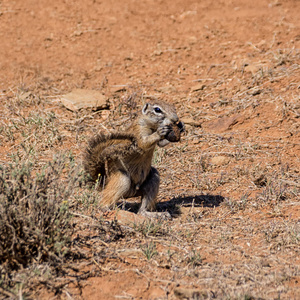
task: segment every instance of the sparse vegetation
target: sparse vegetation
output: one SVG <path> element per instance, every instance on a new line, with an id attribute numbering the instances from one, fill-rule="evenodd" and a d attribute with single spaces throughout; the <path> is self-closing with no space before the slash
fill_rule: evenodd
<path id="1" fill-rule="evenodd" d="M 50 265 L 55 265 L 64 261 L 66 256 L 70 254 L 70 246 L 73 229 L 69 208 L 71 197 L 79 177 L 75 170 L 74 161 L 71 156 L 57 156 L 50 162 L 44 165 L 40 170 L 36 170 L 36 162 L 30 159 L 20 160 L 17 158 L 9 163 L 0 164 L 0 212 L 1 216 L 0 223 L 0 271 L 2 284 L 7 287 L 12 286 L 19 281 L 10 275 L 26 268 L 33 264 L 39 264 L 46 263 Z"/>
<path id="2" fill-rule="evenodd" d="M 33 166 L 31 161 L 15 161 L 7 165 L 1 165 L 0 170 L 0 209 L 2 217 L 1 220 L 1 262 L 13 269 L 17 269 L 22 266 L 25 267 L 34 259 L 43 260 L 44 257 L 58 256 L 65 255 L 62 250 L 67 242 L 71 227 L 69 223 L 70 216 L 68 210 L 68 199 L 74 186 L 70 176 L 66 181 L 61 178 L 65 162 L 59 159 L 56 159 L 45 166 L 41 172 L 33 175 Z"/>
<path id="3" fill-rule="evenodd" d="M 196 267 L 201 265 L 202 261 L 202 260 L 201 256 L 199 252 L 195 250 L 192 250 L 189 254 L 187 261 L 188 261 L 188 265 L 192 267 Z"/>
<path id="4" fill-rule="evenodd" d="M 145 245 L 144 245 L 142 249 L 145 256 L 146 256 L 147 260 L 149 260 L 153 257 L 158 254 L 157 250 L 156 249 L 156 244 L 152 242 L 150 242 Z"/>
<path id="5" fill-rule="evenodd" d="M 140 232 L 145 236 L 155 236 L 162 232 L 163 228 L 162 230 L 163 224 L 159 221 L 148 220 L 144 222 L 139 224 L 134 224 L 134 227 L 136 231 Z"/>

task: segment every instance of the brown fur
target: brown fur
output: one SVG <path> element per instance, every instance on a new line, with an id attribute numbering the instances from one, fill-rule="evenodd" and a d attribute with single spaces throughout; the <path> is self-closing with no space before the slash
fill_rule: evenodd
<path id="1" fill-rule="evenodd" d="M 103 193 L 103 197 L 101 202 L 103 206 L 112 207 L 118 200 L 135 196 L 142 196 L 142 202 L 140 211 L 151 211 L 155 210 L 157 193 L 159 188 L 159 175 L 156 169 L 150 166 L 156 145 L 164 146 L 170 142 L 164 138 L 172 129 L 172 126 L 178 122 L 178 118 L 174 107 L 164 102 L 152 102 L 145 104 L 142 113 L 128 130 L 127 132 L 117 132 L 106 135 L 100 134 L 90 140 L 87 148 L 84 154 L 83 163 L 85 170 L 95 182 L 97 179 L 99 186 L 104 186 Z"/>

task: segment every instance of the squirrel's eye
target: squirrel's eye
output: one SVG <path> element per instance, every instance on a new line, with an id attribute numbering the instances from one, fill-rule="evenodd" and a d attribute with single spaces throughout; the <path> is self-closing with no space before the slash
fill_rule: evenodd
<path id="1" fill-rule="evenodd" d="M 154 110 L 156 113 L 162 113 L 162 111 L 159 107 L 155 107 Z"/>

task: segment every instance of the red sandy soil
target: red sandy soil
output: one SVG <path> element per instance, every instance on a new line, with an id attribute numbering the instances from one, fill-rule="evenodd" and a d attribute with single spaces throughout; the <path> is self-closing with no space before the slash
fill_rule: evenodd
<path id="1" fill-rule="evenodd" d="M 2 126 L 8 126 L 11 117 L 7 102 L 17 96 L 25 101 L 29 91 L 40 98 L 41 104 L 24 106 L 21 113 L 28 114 L 33 110 L 54 112 L 63 138 L 61 144 L 43 149 L 43 159 L 49 159 L 54 152 L 68 148 L 79 157 L 88 137 L 103 124 L 108 128 L 115 128 L 122 125 L 129 110 L 130 96 L 134 95 L 139 110 L 144 97 L 154 96 L 175 104 L 179 116 L 186 122 L 187 132 L 180 143 L 158 151 L 155 163 L 161 174 L 162 180 L 159 202 L 177 201 L 182 213 L 165 225 L 174 233 L 151 237 L 126 235 L 122 240 L 105 242 L 109 249 L 106 260 L 101 261 L 93 259 L 92 268 L 100 270 L 95 276 L 82 280 L 82 290 L 71 285 L 56 295 L 43 288 L 39 297 L 48 298 L 119 299 L 214 299 L 251 299 L 245 296 L 267 299 L 300 299 L 299 221 L 300 91 L 300 0 L 215 0 L 173 0 L 112 0 L 77 1 L 67 0 L 0 0 L 0 113 Z M 100 90 L 110 99 L 111 109 L 87 117 L 89 112 L 74 113 L 65 109 L 58 101 L 60 95 L 69 92 L 75 88 Z M 3 138 L 0 148 L 0 160 L 9 161 L 7 153 L 17 150 L 22 137 L 18 135 L 14 141 Z M 148 261 L 141 249 L 152 241 L 156 246 L 156 255 Z M 223 200 L 217 204 L 210 204 L 210 198 L 202 196 L 220 196 Z M 83 116 L 82 128 L 74 121 Z M 198 251 L 202 259 L 197 261 Z"/>

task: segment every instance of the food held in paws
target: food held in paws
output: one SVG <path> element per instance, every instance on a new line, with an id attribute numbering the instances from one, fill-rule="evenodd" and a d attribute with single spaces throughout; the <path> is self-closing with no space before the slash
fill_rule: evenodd
<path id="1" fill-rule="evenodd" d="M 181 133 L 182 132 L 184 131 L 184 126 L 182 122 L 181 122 L 171 125 L 170 131 L 166 134 L 165 138 L 169 141 L 172 142 L 176 142 L 180 141 Z"/>

